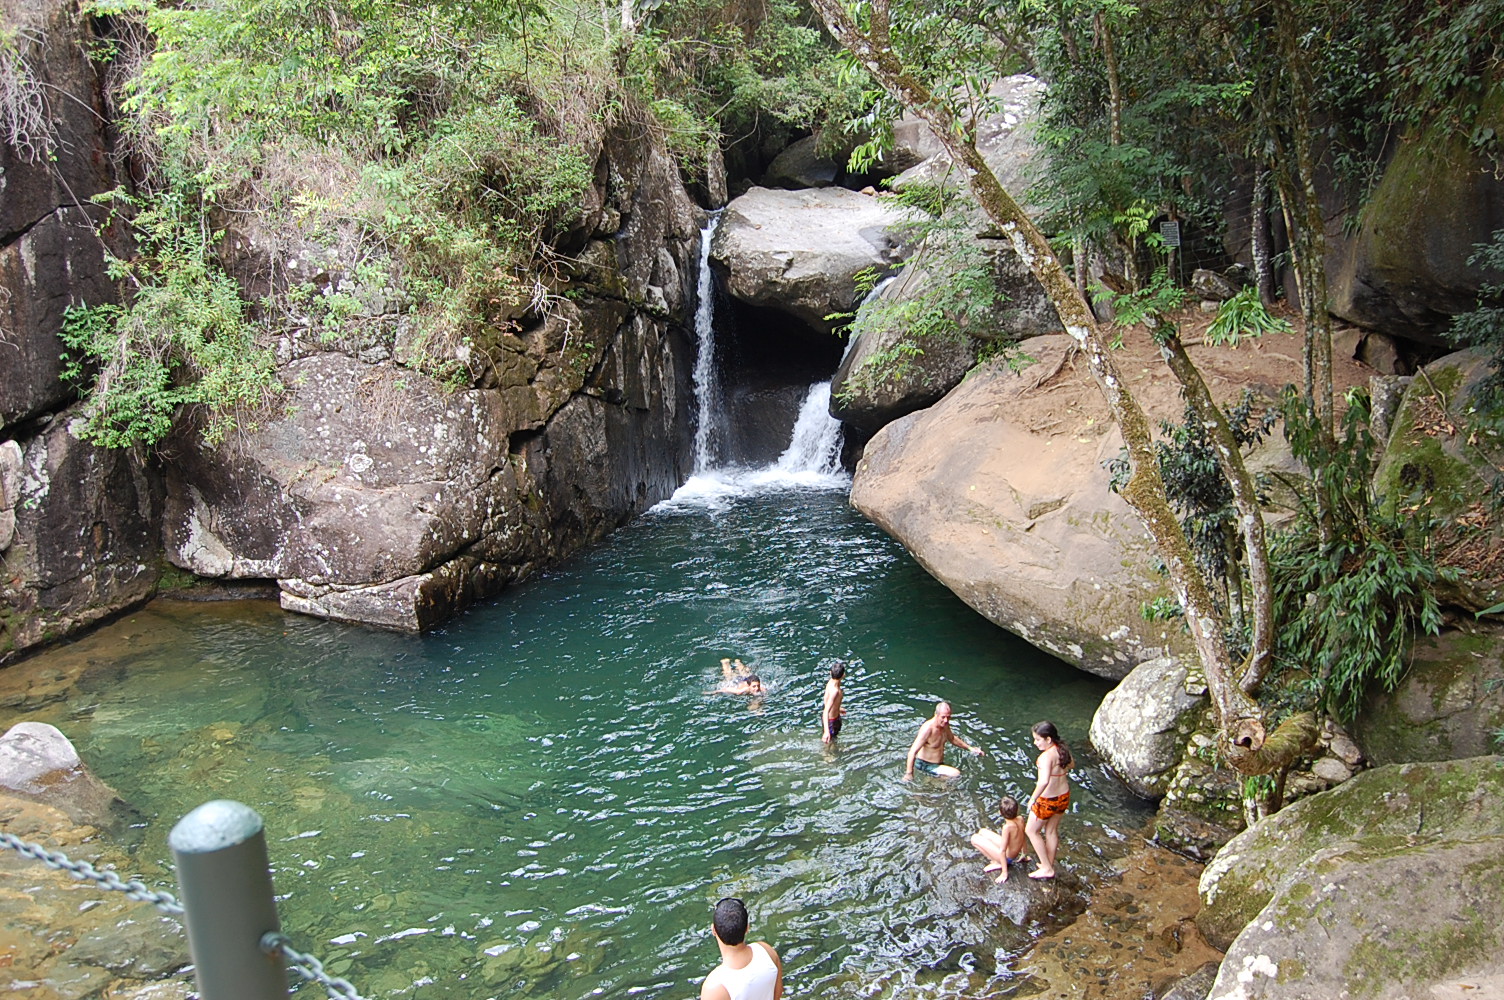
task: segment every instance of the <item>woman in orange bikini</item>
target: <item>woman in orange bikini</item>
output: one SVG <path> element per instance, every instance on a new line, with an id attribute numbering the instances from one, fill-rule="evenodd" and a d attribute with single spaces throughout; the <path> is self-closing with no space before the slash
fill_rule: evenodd
<path id="1" fill-rule="evenodd" d="M 1039 861 L 1039 867 L 1028 876 L 1035 879 L 1049 879 L 1055 876 L 1055 862 L 1059 844 L 1058 825 L 1069 805 L 1070 791 L 1067 774 L 1073 765 L 1073 759 L 1053 723 L 1043 720 L 1032 727 L 1034 745 L 1041 751 L 1037 761 L 1038 779 L 1030 801 L 1029 815 L 1025 831 Z"/>

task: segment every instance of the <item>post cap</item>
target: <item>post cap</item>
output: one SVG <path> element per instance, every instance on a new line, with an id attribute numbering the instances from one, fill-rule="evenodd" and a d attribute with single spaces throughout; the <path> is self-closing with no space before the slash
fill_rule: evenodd
<path id="1" fill-rule="evenodd" d="M 263 820 L 257 812 L 244 804 L 231 800 L 213 800 L 198 807 L 180 819 L 169 834 L 168 843 L 173 852 L 194 854 L 212 852 L 240 844 L 260 833 L 263 828 Z"/>

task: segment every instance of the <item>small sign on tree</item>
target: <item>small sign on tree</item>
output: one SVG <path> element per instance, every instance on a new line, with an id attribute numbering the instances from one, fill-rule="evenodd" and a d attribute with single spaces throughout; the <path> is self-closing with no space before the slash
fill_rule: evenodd
<path id="1" fill-rule="evenodd" d="M 1159 229 L 1164 246 L 1171 248 L 1178 248 L 1181 244 L 1180 226 L 1178 221 L 1171 221 L 1160 222 Z"/>

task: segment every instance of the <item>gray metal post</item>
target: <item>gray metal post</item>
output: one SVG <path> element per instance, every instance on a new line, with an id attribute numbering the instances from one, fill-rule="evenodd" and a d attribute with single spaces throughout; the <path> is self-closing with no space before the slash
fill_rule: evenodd
<path id="1" fill-rule="evenodd" d="M 190 951 L 202 1000 L 286 1000 L 288 989 L 286 966 L 280 954 L 267 954 L 259 947 L 263 935 L 279 929 L 261 817 L 252 808 L 228 799 L 207 802 L 180 819 L 167 838 L 176 863 Z"/>

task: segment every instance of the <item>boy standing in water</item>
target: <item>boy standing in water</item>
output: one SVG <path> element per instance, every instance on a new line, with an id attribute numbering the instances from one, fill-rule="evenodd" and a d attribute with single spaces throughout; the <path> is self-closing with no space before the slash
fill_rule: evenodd
<path id="1" fill-rule="evenodd" d="M 843 706 L 843 689 L 842 684 L 845 672 L 844 662 L 837 661 L 830 669 L 830 678 L 825 686 L 822 709 L 822 741 L 831 744 L 840 733 L 845 712 Z"/>

